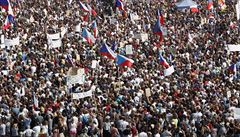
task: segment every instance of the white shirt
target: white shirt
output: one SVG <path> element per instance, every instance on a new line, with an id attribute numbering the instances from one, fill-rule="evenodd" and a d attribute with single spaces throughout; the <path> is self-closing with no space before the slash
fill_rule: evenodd
<path id="1" fill-rule="evenodd" d="M 0 135 L 6 135 L 6 124 L 1 124 L 0 127 Z"/>
<path id="2" fill-rule="evenodd" d="M 39 126 L 35 126 L 33 129 L 34 133 L 34 137 L 38 137 L 41 129 L 42 128 L 38 125 Z"/>
<path id="3" fill-rule="evenodd" d="M 26 136 L 24 137 L 31 137 L 34 132 L 32 129 L 27 129 L 22 133 Z"/>
<path id="4" fill-rule="evenodd" d="M 147 133 L 145 132 L 141 132 L 140 134 L 139 132 L 139 137 L 148 137 Z"/>

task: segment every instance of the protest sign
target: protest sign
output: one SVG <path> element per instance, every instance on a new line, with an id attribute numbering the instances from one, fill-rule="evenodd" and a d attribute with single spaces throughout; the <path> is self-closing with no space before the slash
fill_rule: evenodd
<path id="1" fill-rule="evenodd" d="M 19 45 L 20 43 L 20 38 L 18 37 L 11 39 L 4 39 L 4 44 L 1 45 L 1 48 L 6 48 L 4 47 L 10 48 L 8 47 Z M 1 38 L 1 40 L 2 40 L 2 39 Z"/>
<path id="2" fill-rule="evenodd" d="M 98 61 L 96 60 L 92 60 L 92 64 L 91 68 L 96 68 L 98 63 Z"/>
<path id="3" fill-rule="evenodd" d="M 240 108 L 235 108 L 233 109 L 234 113 L 234 119 L 240 119 Z"/>
<path id="4" fill-rule="evenodd" d="M 67 73 L 67 83 L 68 87 L 70 85 L 79 83 L 80 84 L 84 84 L 85 80 L 85 74 L 84 69 L 80 68 L 82 69 L 76 68 L 70 68 L 68 72 Z"/>
<path id="5" fill-rule="evenodd" d="M 236 45 L 228 44 L 227 46 L 230 52 L 231 51 L 240 51 L 240 45 Z"/>
<path id="6" fill-rule="evenodd" d="M 132 45 L 126 45 L 126 49 L 125 50 L 127 55 L 132 55 L 133 53 Z"/>
<path id="7" fill-rule="evenodd" d="M 60 39 L 56 39 L 58 40 L 51 40 L 51 43 L 49 44 L 50 48 L 56 48 L 61 47 L 62 43 L 62 40 Z"/>
<path id="8" fill-rule="evenodd" d="M 81 99 L 87 97 L 89 97 L 93 95 L 92 92 L 92 90 L 88 90 L 90 91 L 79 93 L 72 93 L 72 99 Z"/>

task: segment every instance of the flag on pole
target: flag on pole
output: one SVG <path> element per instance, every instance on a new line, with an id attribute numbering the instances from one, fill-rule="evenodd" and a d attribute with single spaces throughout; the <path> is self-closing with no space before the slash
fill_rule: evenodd
<path id="1" fill-rule="evenodd" d="M 160 10 L 157 10 L 157 15 L 160 20 L 161 25 L 165 24 L 164 23 L 164 18 Z"/>
<path id="2" fill-rule="evenodd" d="M 158 18 L 156 23 L 155 24 L 153 29 L 153 33 L 160 36 L 160 42 L 164 41 L 163 40 L 162 26 L 161 25 L 159 16 L 156 18 Z"/>
<path id="3" fill-rule="evenodd" d="M 96 38 L 95 40 L 94 36 L 92 36 L 92 34 L 85 28 L 81 29 L 83 30 L 82 33 L 82 37 L 90 44 L 96 43 L 95 42 Z"/>
<path id="4" fill-rule="evenodd" d="M 109 58 L 110 59 L 116 59 L 116 55 L 117 56 L 109 47 L 105 42 L 100 49 L 100 54 Z"/>
<path id="5" fill-rule="evenodd" d="M 116 7 L 121 10 L 124 10 L 124 6 L 122 0 L 116 0 Z"/>
<path id="6" fill-rule="evenodd" d="M 118 53 L 116 60 L 117 60 L 117 64 L 120 66 L 124 66 L 131 67 L 133 65 L 134 61 L 133 60 L 126 57 L 122 55 L 119 55 Z"/>
<path id="7" fill-rule="evenodd" d="M 160 64 L 167 68 L 169 67 L 169 65 L 165 59 L 163 57 L 161 53 L 159 53 L 159 58 Z"/>
<path id="8" fill-rule="evenodd" d="M 92 24 L 92 28 L 94 33 L 94 37 L 97 38 L 98 34 L 97 24 L 96 21 L 93 21 Z"/>
<path id="9" fill-rule="evenodd" d="M 9 16 L 7 16 L 5 21 L 2 27 L 3 30 L 5 30 L 9 28 L 11 24 L 9 20 Z"/>
<path id="10" fill-rule="evenodd" d="M 86 12 L 89 12 L 89 8 L 88 10 L 87 6 L 85 6 L 80 0 L 79 3 L 80 9 Z"/>
<path id="11" fill-rule="evenodd" d="M 9 4 L 8 0 L 0 0 L 0 6 L 7 11 L 8 9 Z"/>

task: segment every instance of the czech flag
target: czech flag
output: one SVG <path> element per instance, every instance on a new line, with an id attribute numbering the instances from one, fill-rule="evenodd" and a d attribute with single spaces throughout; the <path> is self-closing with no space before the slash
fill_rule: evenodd
<path id="1" fill-rule="evenodd" d="M 14 25 L 14 14 L 10 4 L 9 2 L 8 11 L 8 18 L 11 24 L 12 22 Z"/>
<path id="2" fill-rule="evenodd" d="M 212 0 L 208 0 L 207 10 L 209 10 L 213 9 L 213 1 Z"/>
<path id="3" fill-rule="evenodd" d="M 0 5 L 3 9 L 4 8 L 7 12 L 9 4 L 8 0 L 0 0 Z"/>
<path id="4" fill-rule="evenodd" d="M 124 10 L 124 6 L 121 0 L 116 0 L 116 8 L 117 6 L 120 10 Z"/>
<path id="5" fill-rule="evenodd" d="M 160 64 L 167 68 L 169 67 L 169 65 L 166 60 L 165 60 L 161 54 L 159 56 Z"/>
<path id="6" fill-rule="evenodd" d="M 96 12 L 91 6 L 87 5 L 88 10 L 89 8 L 89 13 L 94 16 L 98 15 L 97 14 Z"/>
<path id="7" fill-rule="evenodd" d="M 80 9 L 86 12 L 89 12 L 89 9 L 86 7 L 88 6 L 86 6 L 80 1 L 79 0 L 80 8 Z"/>
<path id="8" fill-rule="evenodd" d="M 191 12 L 199 12 L 199 10 L 197 6 L 198 5 L 194 6 L 196 5 L 192 6 L 190 6 Z"/>
<path id="9" fill-rule="evenodd" d="M 124 66 L 131 67 L 133 65 L 134 61 L 133 60 L 126 57 L 122 55 L 119 55 L 118 53 L 116 60 L 117 60 L 117 64 L 120 66 Z"/>
<path id="10" fill-rule="evenodd" d="M 156 23 L 157 24 L 155 24 L 153 29 L 153 33 L 160 36 L 160 42 L 164 41 L 163 40 L 162 28 L 161 25 L 159 15 Z"/>
<path id="11" fill-rule="evenodd" d="M 157 10 L 157 15 L 160 20 L 161 25 L 165 24 L 164 23 L 164 18 L 160 10 Z"/>
<path id="12" fill-rule="evenodd" d="M 9 28 L 11 24 L 9 18 L 9 16 L 7 16 L 5 22 L 2 27 L 3 30 L 5 30 Z"/>
<path id="13" fill-rule="evenodd" d="M 109 48 L 107 44 L 104 43 L 100 49 L 100 54 L 109 58 L 110 59 L 116 59 L 116 57 L 117 55 Z"/>
<path id="14" fill-rule="evenodd" d="M 97 38 L 98 32 L 97 25 L 96 21 L 94 21 L 92 22 L 92 26 L 94 33 L 94 37 Z"/>
<path id="15" fill-rule="evenodd" d="M 114 51 L 117 49 L 117 44 L 115 40 L 114 42 L 113 40 L 111 49 Z"/>
<path id="16" fill-rule="evenodd" d="M 90 44 L 91 44 L 95 43 L 95 39 L 94 36 L 92 36 L 90 32 L 87 32 L 89 31 L 85 28 L 83 28 L 82 35 L 83 38 Z"/>

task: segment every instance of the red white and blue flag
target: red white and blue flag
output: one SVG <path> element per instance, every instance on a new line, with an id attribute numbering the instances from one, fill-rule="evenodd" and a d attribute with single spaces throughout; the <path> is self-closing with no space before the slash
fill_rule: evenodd
<path id="1" fill-rule="evenodd" d="M 116 59 L 117 63 L 117 65 L 122 66 L 132 67 L 132 66 L 134 62 L 133 60 L 126 57 L 122 55 L 120 55 L 118 54 Z"/>
<path id="2" fill-rule="evenodd" d="M 157 22 L 155 24 L 153 29 L 153 33 L 160 36 L 160 42 L 164 41 L 163 40 L 163 35 L 162 31 L 163 33 L 162 28 L 160 21 L 160 17 L 158 15 L 157 20 Z"/>
<path id="3" fill-rule="evenodd" d="M 161 25 L 165 24 L 164 23 L 164 18 L 160 10 L 157 10 L 157 15 L 160 20 Z"/>
<path id="4" fill-rule="evenodd" d="M 86 12 L 89 12 L 90 11 L 87 6 L 80 1 L 79 0 L 80 9 Z"/>
<path id="5" fill-rule="evenodd" d="M 4 8 L 7 12 L 9 4 L 8 0 L 0 0 L 0 5 L 3 9 Z"/>
<path id="6" fill-rule="evenodd" d="M 120 10 L 124 10 L 124 6 L 122 0 L 116 0 L 116 8 L 117 6 Z"/>
<path id="7" fill-rule="evenodd" d="M 92 28 L 94 33 L 94 37 L 97 38 L 98 34 L 97 24 L 96 21 L 93 21 L 92 24 Z"/>
<path id="8" fill-rule="evenodd" d="M 87 5 L 87 7 L 89 11 L 90 14 L 94 16 L 98 15 L 97 14 L 95 10 L 89 5 Z"/>
<path id="9" fill-rule="evenodd" d="M 5 21 L 2 27 L 3 31 L 4 30 L 8 29 L 11 25 L 9 18 L 9 16 L 7 16 Z"/>
<path id="10" fill-rule="evenodd" d="M 165 60 L 161 54 L 159 54 L 159 58 L 160 64 L 167 68 L 169 67 L 169 65 L 166 60 Z"/>
<path id="11" fill-rule="evenodd" d="M 100 49 L 100 54 L 109 58 L 110 59 L 116 59 L 116 55 L 117 56 L 105 42 Z"/>
<path id="12" fill-rule="evenodd" d="M 92 34 L 85 28 L 83 28 L 82 33 L 82 37 L 90 44 L 91 44 L 95 43 L 95 39 L 93 35 L 92 37 Z"/>

